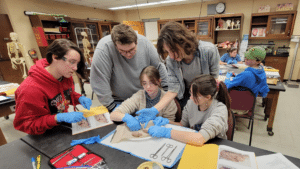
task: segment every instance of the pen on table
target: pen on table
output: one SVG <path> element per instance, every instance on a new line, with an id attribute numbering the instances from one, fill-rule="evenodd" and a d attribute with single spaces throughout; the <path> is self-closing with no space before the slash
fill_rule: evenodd
<path id="1" fill-rule="evenodd" d="M 31 160 L 33 168 L 34 169 L 36 169 L 35 157 L 34 159 L 32 156 Z"/>
<path id="2" fill-rule="evenodd" d="M 37 158 L 37 169 L 40 169 L 41 155 L 38 155 Z"/>

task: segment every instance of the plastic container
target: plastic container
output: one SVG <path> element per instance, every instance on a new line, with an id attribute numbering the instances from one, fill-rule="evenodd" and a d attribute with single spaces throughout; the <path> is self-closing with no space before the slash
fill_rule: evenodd
<path id="1" fill-rule="evenodd" d="M 278 47 L 277 52 L 276 50 L 276 55 L 284 56 L 288 55 L 287 56 L 289 55 L 290 47 L 286 47 L 285 45 L 282 47 Z"/>

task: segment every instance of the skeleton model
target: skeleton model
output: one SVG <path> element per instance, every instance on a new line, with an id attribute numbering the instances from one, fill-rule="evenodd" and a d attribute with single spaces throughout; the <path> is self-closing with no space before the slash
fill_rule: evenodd
<path id="1" fill-rule="evenodd" d="M 27 76 L 26 70 L 26 66 L 25 57 L 21 57 L 20 58 L 19 53 L 24 54 L 24 48 L 22 44 L 18 42 L 17 43 L 18 35 L 16 33 L 12 32 L 10 33 L 10 37 L 12 41 L 12 42 L 7 43 L 8 53 L 9 56 L 11 60 L 12 68 L 16 70 L 17 70 L 17 65 L 21 65 L 22 63 L 23 68 L 23 72 L 21 69 L 23 76 L 21 77 L 25 79 Z M 14 54 L 14 57 L 12 57 L 12 54 Z"/>
<path id="2" fill-rule="evenodd" d="M 239 30 L 240 28 L 240 22 L 241 21 L 237 20 L 236 26 Z"/>
<path id="3" fill-rule="evenodd" d="M 81 34 L 83 37 L 82 42 L 83 44 L 84 56 L 87 63 L 90 64 L 89 61 L 90 56 L 91 58 L 90 54 L 90 50 L 87 48 L 92 46 L 91 45 L 87 38 L 87 33 L 85 32 L 81 32 Z"/>
<path id="4" fill-rule="evenodd" d="M 231 29 L 234 29 L 234 24 L 235 26 L 234 20 L 232 20 L 231 25 Z"/>
<path id="5" fill-rule="evenodd" d="M 226 28 L 227 30 L 229 26 L 230 29 L 231 20 L 227 20 L 226 23 L 227 24 Z"/>

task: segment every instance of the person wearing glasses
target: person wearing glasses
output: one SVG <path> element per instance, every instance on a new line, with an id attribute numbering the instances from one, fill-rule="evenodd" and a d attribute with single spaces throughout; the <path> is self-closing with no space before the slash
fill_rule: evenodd
<path id="1" fill-rule="evenodd" d="M 198 41 L 196 35 L 188 30 L 184 25 L 176 22 L 167 22 L 163 27 L 160 32 L 158 39 L 157 46 L 158 53 L 163 56 L 166 51 L 169 55 L 166 59 L 166 64 L 168 71 L 168 91 L 160 101 L 160 102 L 151 108 L 142 109 L 136 113 L 141 115 L 140 122 L 142 123 L 147 122 L 154 119 L 159 112 L 166 106 L 176 97 L 178 98 L 182 109 L 186 104 L 190 97 L 189 91 L 189 87 L 193 79 L 197 76 L 203 74 L 208 74 L 212 76 L 217 80 L 219 73 L 219 62 L 220 58 L 218 50 L 212 43 L 203 41 Z"/>
<path id="2" fill-rule="evenodd" d="M 83 76 L 84 64 L 84 57 L 82 51 L 71 41 L 64 39 L 57 39 L 48 47 L 47 51 L 46 58 L 37 61 L 36 64 L 31 67 L 29 71 L 29 75 L 21 84 L 15 92 L 16 108 L 16 114 L 13 122 L 15 129 L 22 131 L 31 135 L 43 134 L 47 130 L 64 123 L 75 123 L 85 119 L 82 112 L 75 112 L 75 105 L 80 104 L 85 108 L 89 109 L 92 104 L 91 100 L 79 94 L 74 91 L 74 83 L 72 77 L 72 75 L 76 72 Z M 70 104 L 74 106 L 74 112 L 67 112 Z"/>
<path id="3" fill-rule="evenodd" d="M 145 37 L 136 33 L 130 26 L 124 24 L 120 24 L 113 27 L 111 35 L 107 35 L 100 40 L 97 46 L 94 54 L 91 68 L 90 79 L 92 89 L 95 93 L 102 104 L 108 108 L 109 112 L 113 111 L 115 107 L 138 91 L 142 89 L 139 78 L 140 72 L 146 67 L 151 65 L 158 69 L 162 80 L 161 86 L 166 90 L 167 86 L 167 73 L 165 65 L 160 61 L 159 56 L 153 44 Z"/>
<path id="4" fill-rule="evenodd" d="M 164 96 L 166 92 L 161 89 L 160 86 L 161 81 L 159 73 L 157 69 L 153 66 L 149 66 L 144 68 L 140 74 L 140 83 L 142 87 L 143 85 L 143 90 L 140 90 L 134 94 L 134 95 L 127 99 L 111 113 L 110 118 L 114 121 L 124 121 L 131 131 L 136 131 L 141 129 L 141 126 L 138 120 L 134 116 L 135 112 L 144 108 L 149 108 L 155 105 Z M 157 116 L 161 116 L 171 121 L 175 121 L 175 115 L 177 111 L 177 107 L 174 100 L 169 105 L 162 110 Z M 147 124 L 144 125 L 147 126 Z"/>

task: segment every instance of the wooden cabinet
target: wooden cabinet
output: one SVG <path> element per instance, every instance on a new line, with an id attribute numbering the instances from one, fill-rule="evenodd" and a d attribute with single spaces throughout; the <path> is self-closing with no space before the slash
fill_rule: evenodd
<path id="1" fill-rule="evenodd" d="M 195 33 L 198 39 L 212 39 L 213 37 L 212 29 L 213 21 L 213 17 L 200 17 L 195 18 L 189 18 L 171 19 L 159 20 L 157 21 L 158 29 L 158 34 L 162 28 L 167 22 L 174 21 L 182 24 L 193 33 Z"/>
<path id="2" fill-rule="evenodd" d="M 76 43 L 76 45 L 78 40 L 78 45 L 81 48 L 83 48 L 82 41 L 81 43 L 82 37 L 80 33 L 81 30 L 78 28 L 90 28 L 88 29 L 92 32 L 87 31 L 88 37 L 88 39 L 91 45 L 93 44 L 95 48 L 96 47 L 98 42 L 101 38 L 110 34 L 111 34 L 111 31 L 114 26 L 119 24 L 118 22 L 98 21 L 85 20 L 72 18 L 71 23 L 72 21 L 72 27 L 73 35 L 75 39 L 74 43 Z M 91 53 L 93 52 L 93 49 L 92 48 Z M 78 30 L 76 33 L 75 29 Z M 77 35 L 77 39 L 76 41 L 76 37 Z"/>
<path id="3" fill-rule="evenodd" d="M 242 13 L 239 13 L 235 14 L 225 14 L 215 15 L 214 18 L 214 24 L 213 28 L 214 32 L 214 43 L 219 45 L 216 46 L 218 47 L 220 56 L 221 56 L 226 53 L 227 53 L 228 48 L 229 50 L 234 44 L 238 48 L 239 48 L 239 44 L 242 36 L 243 22 L 244 18 L 244 14 Z M 227 21 L 228 23 L 230 20 L 230 25 L 227 25 Z M 222 45 L 222 44 L 226 44 L 227 45 Z"/>
<path id="4" fill-rule="evenodd" d="M 266 56 L 265 60 L 265 64 L 266 66 L 270 66 L 279 70 L 280 78 L 282 82 L 285 74 L 285 71 L 287 63 L 288 57 L 272 56 Z"/>
<path id="5" fill-rule="evenodd" d="M 196 34 L 198 39 L 212 39 L 213 37 L 213 18 L 211 17 L 207 17 L 205 18 L 201 18 L 196 20 Z"/>
<path id="6" fill-rule="evenodd" d="M 10 37 L 10 32 L 14 32 L 8 16 L 7 14 L 0 14 L 0 23 L 1 27 L 0 36 L 0 80 L 1 80 L 14 83 L 18 83 L 20 84 L 24 79 L 22 78 L 22 74 L 23 75 L 21 71 L 24 68 L 21 66 L 16 66 L 18 67 L 17 70 L 13 69 L 12 66 L 10 59 L 8 55 L 7 43 L 10 42 L 11 42 Z"/>
<path id="7" fill-rule="evenodd" d="M 72 20 L 68 17 L 58 17 L 54 16 L 38 15 L 30 15 L 29 18 L 31 22 L 33 29 L 42 57 L 45 58 L 46 56 L 46 50 L 49 44 L 50 44 L 56 39 L 58 39 L 63 38 L 73 40 L 70 38 L 71 30 L 70 32 L 71 28 L 70 20 Z"/>
<path id="8" fill-rule="evenodd" d="M 106 36 L 111 34 L 111 30 L 112 30 L 114 26 L 120 24 L 117 22 L 111 22 L 105 21 L 101 21 L 99 22 L 98 23 L 99 29 L 100 39 Z"/>
<path id="9" fill-rule="evenodd" d="M 0 23 L 1 27 L 0 36 L 0 61 L 6 60 L 10 60 L 9 56 L 8 55 L 8 51 L 6 43 L 11 42 L 10 37 L 10 32 L 13 32 L 13 29 L 10 22 L 8 15 L 4 14 L 0 14 Z"/>
<path id="10" fill-rule="evenodd" d="M 297 11 L 288 11 L 286 12 L 280 12 L 260 13 L 256 13 L 252 14 L 251 21 L 249 36 L 249 39 L 290 39 L 294 28 L 294 25 Z"/>

